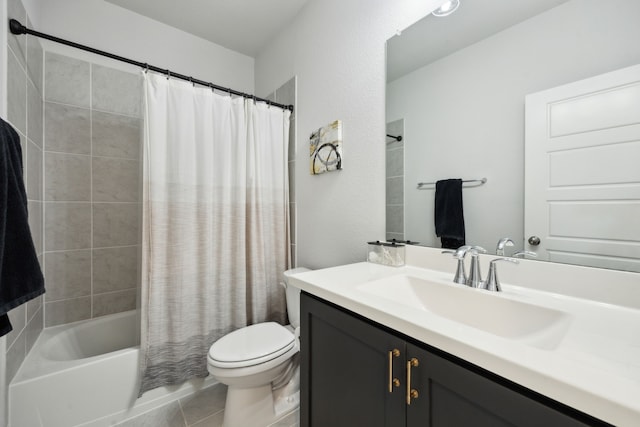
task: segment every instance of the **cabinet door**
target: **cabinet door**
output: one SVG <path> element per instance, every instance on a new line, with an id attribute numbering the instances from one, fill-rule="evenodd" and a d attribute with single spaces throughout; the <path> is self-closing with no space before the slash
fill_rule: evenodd
<path id="1" fill-rule="evenodd" d="M 307 294 L 301 293 L 301 403 L 300 419 L 302 427 L 353 427 L 357 426 L 376 427 L 405 426 L 405 405 L 403 397 L 404 376 L 402 372 L 405 359 L 405 342 L 394 336 Z M 393 386 L 394 377 L 402 383 Z M 395 355 L 391 353 L 394 349 L 399 351 Z M 391 380 L 391 393 L 388 388 Z"/>
<path id="2" fill-rule="evenodd" d="M 592 425 L 583 423 L 561 412 L 468 369 L 411 344 L 407 344 L 407 353 L 408 361 L 415 357 L 417 365 L 411 368 L 411 388 L 417 392 L 417 397 L 412 399 L 407 408 L 407 427 L 425 426 L 435 427 L 454 426 L 494 427 L 509 426 L 581 426 Z"/>

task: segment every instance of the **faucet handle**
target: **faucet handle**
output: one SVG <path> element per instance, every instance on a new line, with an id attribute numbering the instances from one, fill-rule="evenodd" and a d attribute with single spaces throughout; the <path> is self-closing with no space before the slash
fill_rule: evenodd
<path id="1" fill-rule="evenodd" d="M 471 252 L 472 255 L 477 255 L 480 253 L 487 253 L 487 250 L 480 246 L 470 246 L 468 250 L 466 251 Z"/>
<path id="2" fill-rule="evenodd" d="M 502 261 L 506 261 L 515 264 L 519 264 L 519 260 L 512 258 L 503 257 L 501 258 L 497 258 L 489 262 L 490 267 L 489 271 L 485 285 L 485 289 L 496 292 L 501 292 L 502 290 L 498 279 L 496 266 L 496 262 Z"/>
<path id="3" fill-rule="evenodd" d="M 469 250 L 467 251 L 471 253 L 471 261 L 469 273 L 467 278 L 466 285 L 475 288 L 484 288 L 484 283 L 482 280 L 482 275 L 480 269 L 480 263 L 478 257 L 478 253 L 486 253 L 487 251 L 483 248 L 479 246 L 471 246 Z"/>
<path id="4" fill-rule="evenodd" d="M 440 253 L 447 254 L 451 254 L 458 261 L 455 275 L 453 281 L 459 284 L 466 284 L 467 279 L 464 262 L 464 258 L 468 249 L 461 250 L 464 246 L 455 250 L 445 250 Z"/>
<path id="5" fill-rule="evenodd" d="M 522 258 L 526 258 L 526 256 L 529 256 L 533 258 L 537 258 L 537 253 L 530 251 L 522 250 L 524 251 L 520 251 L 513 254 L 512 257 L 515 258 L 521 257 Z"/>
<path id="6" fill-rule="evenodd" d="M 499 240 L 496 247 L 496 255 L 500 256 L 504 256 L 505 254 L 504 248 L 508 246 L 510 247 L 514 246 L 514 243 L 512 239 L 508 237 L 504 237 Z"/>

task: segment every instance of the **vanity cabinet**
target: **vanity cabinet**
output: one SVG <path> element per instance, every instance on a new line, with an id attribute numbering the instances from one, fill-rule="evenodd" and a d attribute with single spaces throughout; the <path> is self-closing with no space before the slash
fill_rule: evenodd
<path id="1" fill-rule="evenodd" d="M 571 426 L 608 425 L 586 415 L 546 398 L 468 363 L 318 298 L 303 292 L 301 298 L 301 398 L 300 419 L 302 427 L 353 427 L 357 426 L 378 427 L 427 426 Z"/>

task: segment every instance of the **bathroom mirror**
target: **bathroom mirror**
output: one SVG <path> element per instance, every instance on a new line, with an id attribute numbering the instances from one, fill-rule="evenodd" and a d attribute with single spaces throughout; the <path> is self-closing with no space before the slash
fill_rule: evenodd
<path id="1" fill-rule="evenodd" d="M 471 181 L 486 178 L 486 183 L 470 182 L 463 185 L 464 218 L 467 244 L 481 245 L 493 254 L 499 239 L 508 236 L 516 243 L 506 249 L 506 254 L 532 249 L 525 235 L 525 99 L 528 95 L 640 63 L 640 29 L 636 19 L 640 14 L 640 2 L 633 0 L 481 0 L 462 0 L 457 12 L 445 17 L 428 16 L 387 41 L 386 144 L 387 167 L 386 226 L 387 238 L 409 239 L 428 246 L 441 247 L 434 229 L 434 197 L 436 180 L 458 178 Z M 637 241 L 624 264 L 604 264 L 588 255 L 576 260 L 550 256 L 546 260 L 636 271 L 640 271 L 640 245 Z M 638 234 L 640 220 L 629 222 L 630 235 Z M 637 200 L 639 188 L 637 183 L 628 187 Z M 591 240 L 590 236 L 579 236 L 575 239 Z M 592 245 L 596 254 L 598 241 L 594 240 Z M 569 168 L 580 166 L 569 163 Z M 418 188 L 420 182 L 428 184 Z"/>

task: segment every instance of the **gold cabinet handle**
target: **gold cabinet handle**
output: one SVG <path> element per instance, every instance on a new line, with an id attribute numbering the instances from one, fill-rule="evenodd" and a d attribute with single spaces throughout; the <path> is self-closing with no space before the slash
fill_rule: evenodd
<path id="1" fill-rule="evenodd" d="M 401 352 L 397 349 L 394 349 L 388 352 L 388 389 L 389 393 L 393 393 L 393 386 L 398 387 L 401 385 L 398 379 L 393 377 L 393 357 L 399 357 Z"/>
<path id="2" fill-rule="evenodd" d="M 411 388 L 411 368 L 419 366 L 419 362 L 417 358 L 412 358 L 407 361 L 407 378 L 406 397 L 406 401 L 407 405 L 411 405 L 411 399 L 419 398 L 418 397 L 419 394 L 417 390 Z"/>

